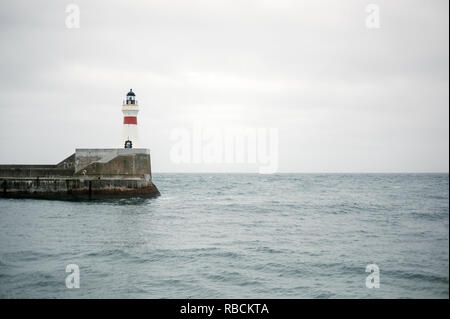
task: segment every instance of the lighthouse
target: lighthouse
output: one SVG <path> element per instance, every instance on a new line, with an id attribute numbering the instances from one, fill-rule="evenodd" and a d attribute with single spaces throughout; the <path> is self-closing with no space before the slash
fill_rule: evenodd
<path id="1" fill-rule="evenodd" d="M 138 105 L 135 97 L 135 93 L 130 89 L 126 96 L 126 100 L 123 103 L 122 110 L 124 119 L 123 120 L 123 126 L 122 147 L 129 148 L 134 148 L 138 147 L 139 143 L 138 138 L 137 119 L 137 115 L 139 111 Z"/>

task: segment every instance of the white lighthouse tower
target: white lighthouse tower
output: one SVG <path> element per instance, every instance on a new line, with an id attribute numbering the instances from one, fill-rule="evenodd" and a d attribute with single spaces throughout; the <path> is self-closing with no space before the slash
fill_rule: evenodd
<path id="1" fill-rule="evenodd" d="M 134 148 L 139 147 L 138 135 L 137 122 L 137 115 L 139 111 L 138 105 L 135 98 L 135 94 L 131 89 L 127 94 L 126 99 L 123 103 L 122 110 L 124 118 L 123 125 L 122 147 L 129 148 Z"/>

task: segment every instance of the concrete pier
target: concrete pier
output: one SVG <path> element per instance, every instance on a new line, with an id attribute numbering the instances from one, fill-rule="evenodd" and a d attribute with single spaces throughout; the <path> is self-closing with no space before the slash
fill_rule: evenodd
<path id="1" fill-rule="evenodd" d="M 149 149 L 76 149 L 75 153 L 55 165 L 0 165 L 0 197 L 13 198 L 33 198 L 69 200 L 74 199 L 90 199 L 134 197 L 154 197 L 160 195 L 158 189 L 152 182 L 150 153 Z"/>

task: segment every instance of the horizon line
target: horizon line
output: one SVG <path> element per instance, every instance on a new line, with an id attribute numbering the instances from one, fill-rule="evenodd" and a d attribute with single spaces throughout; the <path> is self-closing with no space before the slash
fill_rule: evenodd
<path id="1" fill-rule="evenodd" d="M 365 171 L 359 172 L 278 172 L 270 174 L 262 174 L 258 172 L 228 172 L 206 171 L 183 172 L 177 171 L 152 171 L 152 174 L 156 173 L 157 174 L 250 174 L 265 175 L 288 174 L 449 174 L 449 171 L 423 171 L 413 172 L 409 171 L 399 172 L 398 171 L 390 172 L 381 171 L 377 172 L 363 172 Z"/>

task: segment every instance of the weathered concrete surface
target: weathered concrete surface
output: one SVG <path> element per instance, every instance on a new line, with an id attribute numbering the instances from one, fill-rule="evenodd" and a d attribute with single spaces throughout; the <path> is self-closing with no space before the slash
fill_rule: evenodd
<path id="1" fill-rule="evenodd" d="M 84 199 L 130 197 L 152 197 L 161 195 L 153 183 L 151 177 L 150 152 L 146 149 L 77 149 L 75 153 L 56 165 L 0 165 L 0 197 L 23 198 L 68 199 Z"/>
<path id="2" fill-rule="evenodd" d="M 100 163 L 106 163 L 116 157 L 124 155 L 125 156 L 148 155 L 148 159 L 151 152 L 147 149 L 139 149 L 135 148 L 131 149 L 122 149 L 77 149 L 72 160 L 71 156 L 64 161 L 59 164 L 66 162 L 69 166 L 72 162 L 77 172 L 83 169 L 88 165 L 95 162 Z"/>

